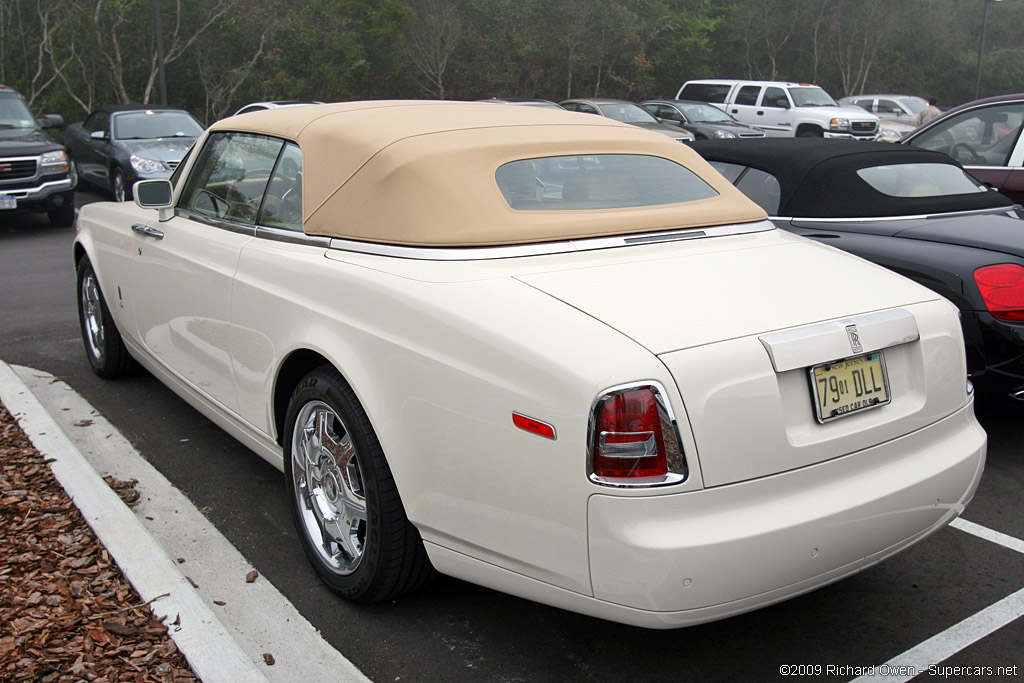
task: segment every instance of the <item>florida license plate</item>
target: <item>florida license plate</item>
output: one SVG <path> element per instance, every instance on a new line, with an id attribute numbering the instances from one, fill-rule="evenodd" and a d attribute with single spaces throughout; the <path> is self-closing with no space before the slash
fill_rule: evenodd
<path id="1" fill-rule="evenodd" d="M 844 360 L 815 366 L 810 370 L 817 421 L 823 423 L 865 410 L 889 403 L 891 399 L 883 354 L 876 352 Z"/>
<path id="2" fill-rule="evenodd" d="M 17 201 L 15 196 L 11 195 L 6 195 L 0 194 L 0 210 L 5 209 L 13 209 L 17 208 Z"/>

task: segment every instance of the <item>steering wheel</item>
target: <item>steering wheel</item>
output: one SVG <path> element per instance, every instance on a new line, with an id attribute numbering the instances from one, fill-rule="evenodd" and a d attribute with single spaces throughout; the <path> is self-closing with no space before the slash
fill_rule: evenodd
<path id="1" fill-rule="evenodd" d="M 962 142 L 958 142 L 951 147 L 949 155 L 962 164 L 982 164 L 986 162 L 969 144 Z"/>

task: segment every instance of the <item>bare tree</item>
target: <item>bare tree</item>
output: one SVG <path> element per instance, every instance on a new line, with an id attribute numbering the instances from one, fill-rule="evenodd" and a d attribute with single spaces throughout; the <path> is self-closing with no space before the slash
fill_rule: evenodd
<path id="1" fill-rule="evenodd" d="M 55 54 L 55 47 L 59 45 L 63 27 L 69 24 L 73 16 L 67 4 L 56 0 L 16 0 L 12 2 L 0 4 L 0 45 L 9 46 L 9 39 L 16 42 L 16 50 L 5 49 L 0 55 L 0 82 L 7 81 L 7 65 L 18 55 L 16 68 L 22 80 L 22 92 L 30 106 L 58 80 L 61 74 L 69 65 L 71 58 L 66 56 L 58 58 Z"/>
<path id="2" fill-rule="evenodd" d="M 463 26 L 455 0 L 410 0 L 411 13 L 406 25 L 406 34 L 409 41 L 405 52 L 418 72 L 416 80 L 427 93 L 439 99 L 445 99 L 448 94 L 445 85 L 445 78 L 450 60 L 462 36 Z"/>

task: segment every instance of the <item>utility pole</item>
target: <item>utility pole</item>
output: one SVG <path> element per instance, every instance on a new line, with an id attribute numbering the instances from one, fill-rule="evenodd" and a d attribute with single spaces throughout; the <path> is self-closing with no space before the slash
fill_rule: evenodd
<path id="1" fill-rule="evenodd" d="M 160 101 L 160 105 L 167 105 L 167 96 L 164 59 L 161 16 L 161 5 L 160 0 L 154 0 L 155 22 L 155 32 L 157 56 L 158 78 Z"/>

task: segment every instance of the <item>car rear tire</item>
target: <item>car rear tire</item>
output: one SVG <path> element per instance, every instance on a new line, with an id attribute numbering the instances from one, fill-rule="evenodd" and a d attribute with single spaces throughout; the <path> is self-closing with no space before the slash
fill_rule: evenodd
<path id="1" fill-rule="evenodd" d="M 78 262 L 77 275 L 78 306 L 80 325 L 87 356 L 93 371 L 101 377 L 109 379 L 121 378 L 136 373 L 138 366 L 127 350 L 107 306 L 95 272 L 88 258 L 84 257 Z"/>
<path id="2" fill-rule="evenodd" d="M 131 190 L 127 183 L 124 173 L 120 168 L 116 168 L 112 171 L 111 180 L 111 186 L 114 199 L 116 202 L 130 201 L 132 198 Z"/>
<path id="3" fill-rule="evenodd" d="M 408 520 L 387 461 L 369 420 L 348 384 L 334 368 L 326 365 L 307 374 L 292 394 L 285 421 L 285 462 L 286 482 L 295 523 L 305 552 L 323 581 L 340 596 L 356 602 L 371 603 L 395 598 L 425 584 L 434 574 L 418 531 Z"/>
<path id="4" fill-rule="evenodd" d="M 69 203 L 59 208 L 48 211 L 48 218 L 52 227 L 69 227 L 74 224 L 75 216 L 75 208 L 73 203 Z"/>

